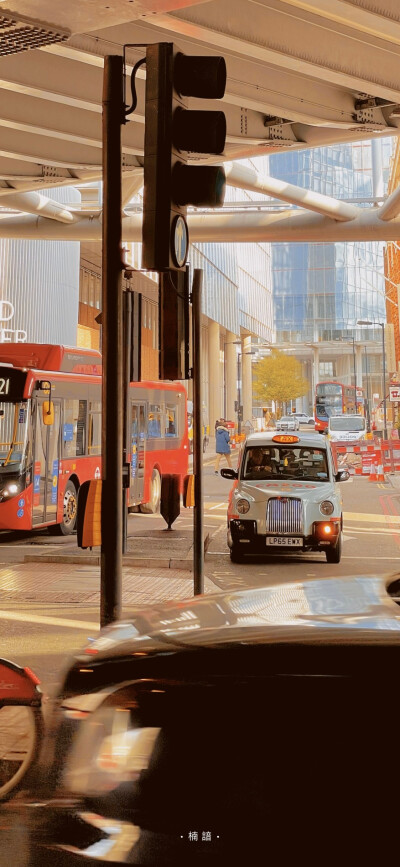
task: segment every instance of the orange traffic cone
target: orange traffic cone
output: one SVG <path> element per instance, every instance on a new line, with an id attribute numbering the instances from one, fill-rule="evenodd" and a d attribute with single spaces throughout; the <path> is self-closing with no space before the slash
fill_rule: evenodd
<path id="1" fill-rule="evenodd" d="M 377 481 L 379 482 L 383 482 L 385 481 L 385 477 L 383 468 L 382 464 L 379 464 L 378 466 L 377 477 Z"/>
<path id="2" fill-rule="evenodd" d="M 377 468 L 375 463 L 371 463 L 370 470 L 369 478 L 369 482 L 376 482 L 377 480 Z"/>

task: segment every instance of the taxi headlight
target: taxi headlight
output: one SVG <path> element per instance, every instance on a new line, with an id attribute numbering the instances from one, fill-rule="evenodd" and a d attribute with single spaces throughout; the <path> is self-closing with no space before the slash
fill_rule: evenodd
<path id="1" fill-rule="evenodd" d="M 334 510 L 334 506 L 332 502 L 328 500 L 326 500 L 321 503 L 319 507 L 320 511 L 323 515 L 330 515 L 332 514 Z"/>
<path id="2" fill-rule="evenodd" d="M 244 514 L 248 512 L 250 508 L 250 504 L 246 499 L 242 498 L 241 498 L 237 500 L 236 507 L 239 514 Z"/>

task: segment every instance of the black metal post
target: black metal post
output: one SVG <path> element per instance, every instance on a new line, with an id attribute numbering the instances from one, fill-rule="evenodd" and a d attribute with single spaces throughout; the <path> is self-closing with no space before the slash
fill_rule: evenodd
<path id="1" fill-rule="evenodd" d="M 103 327 L 102 428 L 102 495 L 101 526 L 102 530 L 100 619 L 103 626 L 120 618 L 121 611 L 123 521 L 122 516 L 123 411 L 122 304 L 122 274 L 121 245 L 122 231 L 121 208 L 121 126 L 124 116 L 123 87 L 123 58 L 119 56 L 106 56 L 104 62 L 103 95 L 103 210 L 102 233 L 102 305 Z"/>
<path id="2" fill-rule="evenodd" d="M 202 424 L 201 377 L 201 301 L 203 270 L 194 268 L 192 289 L 193 359 L 193 460 L 194 482 L 194 496 L 195 500 L 193 521 L 194 525 L 194 595 L 204 594 L 204 531 L 203 508 L 203 477 Z"/>
<path id="3" fill-rule="evenodd" d="M 128 453 L 131 449 L 130 443 L 131 441 L 130 432 L 131 428 L 130 421 L 130 391 L 131 369 L 132 347 L 132 292 L 126 289 L 123 293 L 123 349 L 124 389 L 123 432 L 123 459 L 125 471 L 129 474 L 125 480 L 126 484 L 123 488 L 122 507 L 123 532 L 122 547 L 122 554 L 127 553 L 128 521 L 127 488 L 129 481 L 129 475 L 130 470 L 127 459 Z"/>
<path id="4" fill-rule="evenodd" d="M 384 418 L 384 439 L 387 440 L 388 439 L 387 428 L 387 417 L 386 394 L 386 369 L 385 346 L 385 332 L 384 334 L 385 324 L 383 323 L 379 323 L 382 328 L 382 341 L 383 363 L 383 396 Z"/>

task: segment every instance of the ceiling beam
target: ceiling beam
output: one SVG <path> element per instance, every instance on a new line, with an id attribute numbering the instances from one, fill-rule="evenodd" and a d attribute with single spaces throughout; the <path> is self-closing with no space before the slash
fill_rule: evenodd
<path id="1" fill-rule="evenodd" d="M 271 213 L 253 212 L 233 215 L 220 213 L 198 214 L 189 214 L 188 221 L 191 242 L 225 243 L 234 242 L 247 243 L 296 242 L 325 243 L 352 241 L 386 241 L 397 240 L 400 236 L 400 217 L 385 222 L 379 218 L 379 208 L 364 209 L 351 221 L 339 221 L 300 209 Z M 0 237 L 21 239 L 95 241 L 101 240 L 101 217 L 76 213 L 76 222 L 68 225 L 42 217 L 32 216 L 0 216 Z M 124 241 L 141 242 L 142 215 L 125 216 L 122 221 L 122 235 Z"/>
<path id="2" fill-rule="evenodd" d="M 355 219 L 361 210 L 356 206 L 313 191 L 302 188 L 259 173 L 253 169 L 231 163 L 224 163 L 228 184 L 234 187 L 256 192 L 260 192 L 291 204 L 302 205 L 307 209 L 340 221 L 347 221 Z"/>

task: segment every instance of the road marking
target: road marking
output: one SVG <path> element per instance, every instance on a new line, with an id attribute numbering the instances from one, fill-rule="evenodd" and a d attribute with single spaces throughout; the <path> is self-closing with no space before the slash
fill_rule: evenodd
<path id="1" fill-rule="evenodd" d="M 45 625 L 52 625 L 67 628 L 71 628 L 96 631 L 97 633 L 100 629 L 100 625 L 98 622 L 80 621 L 35 614 L 30 611 L 25 614 L 12 611 L 6 612 L 8 611 L 0 610 L 0 619 L 7 620 L 12 620 L 31 623 L 39 623 Z"/>
<path id="2" fill-rule="evenodd" d="M 227 506 L 226 502 L 220 502 L 215 505 L 208 508 L 208 511 L 212 511 L 216 509 L 223 508 L 227 509 L 226 508 Z"/>
<path id="3" fill-rule="evenodd" d="M 384 534 L 388 534 L 393 535 L 393 529 L 381 527 L 377 530 L 373 530 L 372 528 L 362 527 L 351 527 L 347 529 L 352 533 L 354 532 L 368 535 L 372 535 L 381 536 Z"/>
<path id="4" fill-rule="evenodd" d="M 398 525 L 400 528 L 400 516 L 386 515 L 382 515 L 369 513 L 344 512 L 343 515 L 344 520 L 356 520 L 362 522 L 374 523 L 391 524 Z"/>
<path id="5" fill-rule="evenodd" d="M 395 557 L 377 556 L 375 557 L 371 555 L 361 556 L 362 555 L 356 556 L 349 556 L 345 555 L 340 559 L 352 559 L 361 560 L 365 559 L 382 561 L 380 560 L 389 560 L 398 563 L 399 561 L 399 557 Z"/>

